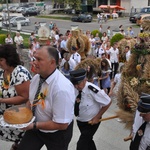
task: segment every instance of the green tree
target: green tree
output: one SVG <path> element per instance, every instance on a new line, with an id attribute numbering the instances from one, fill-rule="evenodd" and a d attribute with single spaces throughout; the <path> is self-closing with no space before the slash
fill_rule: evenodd
<path id="1" fill-rule="evenodd" d="M 87 0 L 87 4 L 89 5 L 93 5 L 95 2 L 95 0 Z"/>
<path id="2" fill-rule="evenodd" d="M 7 0 L 0 0 L 1 5 L 2 4 L 6 4 L 7 2 Z M 11 0 L 8 0 L 8 2 L 9 4 Z"/>
<path id="3" fill-rule="evenodd" d="M 80 8 L 81 4 L 81 0 L 53 0 L 53 3 L 64 4 L 66 7 L 67 4 L 73 8 L 73 9 L 77 10 L 81 10 L 81 6 Z"/>

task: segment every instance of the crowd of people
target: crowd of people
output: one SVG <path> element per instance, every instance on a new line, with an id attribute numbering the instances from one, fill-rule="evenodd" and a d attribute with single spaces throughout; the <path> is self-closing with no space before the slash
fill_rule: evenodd
<path id="1" fill-rule="evenodd" d="M 29 39 L 29 56 L 34 74 L 32 78 L 30 71 L 21 65 L 23 37 L 17 32 L 13 40 L 8 34 L 6 40 L 5 38 L 6 45 L 0 46 L 0 89 L 1 87 L 0 110 L 2 115 L 6 109 L 13 106 L 13 105 L 24 104 L 31 109 L 36 118 L 34 122 L 22 129 L 15 129 L 0 127 L 0 139 L 8 141 L 13 141 L 14 143 L 11 148 L 11 150 L 40 150 L 44 144 L 48 150 L 67 150 L 73 134 L 73 125 L 74 115 L 76 116 L 77 124 L 80 132 L 80 136 L 77 143 L 76 150 L 97 150 L 96 146 L 94 142 L 93 137 L 100 125 L 100 120 L 111 104 L 111 97 L 114 87 L 120 83 L 122 66 L 120 69 L 120 73 L 118 73 L 119 63 L 119 51 L 117 42 L 110 46 L 111 31 L 109 26 L 104 32 L 101 24 L 99 30 L 103 33 L 101 39 L 98 34 L 94 35 L 88 30 L 85 35 L 89 38 L 91 48 L 87 56 L 87 57 L 93 59 L 100 58 L 101 60 L 100 69 L 101 67 L 101 73 L 99 74 L 95 72 L 94 66 L 88 65 L 86 69 L 85 68 L 75 69 L 77 65 L 81 62 L 81 56 L 78 52 L 78 48 L 73 46 L 72 46 L 70 52 L 67 47 L 67 42 L 71 35 L 70 29 L 63 36 L 57 26 L 51 22 L 49 26 L 51 41 L 44 46 L 41 47 L 33 31 Z M 150 96 L 147 94 L 142 97 L 140 102 L 138 105 L 138 113 L 142 116 L 141 125 L 143 120 L 150 122 Z M 150 141 L 144 138 L 145 136 L 149 138 L 149 134 L 144 135 L 141 144 L 139 142 L 139 150 L 148 150 Z M 134 145 L 138 146 L 134 142 L 138 128 L 135 128 L 133 133 L 134 137 L 129 150 L 137 150 Z M 126 55 L 126 62 L 130 59 L 131 52 L 129 46 L 126 46 L 124 51 Z M 40 99 L 38 95 L 43 93 L 47 94 Z M 129 28 L 129 35 L 131 31 L 133 28 Z M 120 28 L 120 34 L 122 30 L 122 25 Z M 16 47 L 11 45 L 15 43 Z M 149 122 L 146 127 L 149 128 Z M 135 122 L 136 125 L 137 118 Z"/>

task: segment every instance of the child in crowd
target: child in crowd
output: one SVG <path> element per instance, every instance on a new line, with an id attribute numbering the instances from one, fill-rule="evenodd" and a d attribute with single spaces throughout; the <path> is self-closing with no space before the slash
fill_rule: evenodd
<path id="1" fill-rule="evenodd" d="M 96 73 L 93 65 L 91 65 L 87 67 L 87 71 L 86 75 L 87 81 L 91 82 L 97 86 L 98 86 L 98 77 L 97 73 Z"/>
<path id="2" fill-rule="evenodd" d="M 119 88 L 119 86 L 121 82 L 121 74 L 123 70 L 124 65 L 123 64 L 120 68 L 120 71 L 115 75 L 113 83 L 111 84 L 111 88 L 109 94 L 107 95 L 112 96 L 112 95 L 116 96 Z"/>
<path id="3" fill-rule="evenodd" d="M 111 71 L 110 68 L 108 61 L 105 59 L 104 58 L 101 62 L 102 75 L 100 75 L 102 76 L 98 79 L 101 80 L 101 84 L 102 90 L 103 88 L 105 92 L 108 93 L 109 93 L 111 85 L 110 74 Z"/>
<path id="4" fill-rule="evenodd" d="M 62 74 L 68 79 L 70 80 L 70 71 L 72 71 L 72 69 L 71 69 L 68 61 L 66 61 L 61 69 Z"/>

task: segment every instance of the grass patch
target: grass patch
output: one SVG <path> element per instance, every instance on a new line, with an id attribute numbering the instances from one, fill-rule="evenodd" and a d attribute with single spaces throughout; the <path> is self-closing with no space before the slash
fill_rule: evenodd
<path id="1" fill-rule="evenodd" d="M 46 18 L 57 19 L 66 20 L 70 20 L 71 18 L 71 16 L 36 16 L 39 18 Z"/>
<path id="2" fill-rule="evenodd" d="M 25 48 L 29 48 L 29 36 L 31 35 L 21 34 L 22 38 L 23 36 L 24 42 L 23 43 Z M 0 30 L 0 34 L 4 34 L 6 35 L 10 32 L 8 31 Z M 11 32 L 11 37 L 13 38 L 13 42 L 14 40 L 14 38 L 16 34 L 16 32 Z M 1 44 L 1 43 L 0 42 L 0 44 Z M 15 44 L 16 43 L 14 43 L 14 44 Z"/>
<path id="3" fill-rule="evenodd" d="M 132 27 L 137 28 L 141 27 L 140 26 L 135 24 L 136 25 L 132 25 Z"/>

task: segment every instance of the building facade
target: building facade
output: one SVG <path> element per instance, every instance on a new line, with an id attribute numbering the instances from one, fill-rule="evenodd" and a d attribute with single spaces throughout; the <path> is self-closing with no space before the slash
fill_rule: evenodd
<path id="1" fill-rule="evenodd" d="M 150 0 L 96 0 L 95 5 L 94 3 L 94 7 L 98 8 L 98 6 L 103 5 L 118 5 L 126 9 L 125 11 L 126 13 L 130 13 L 131 9 L 134 8 L 140 8 L 145 7 L 150 5 Z"/>

